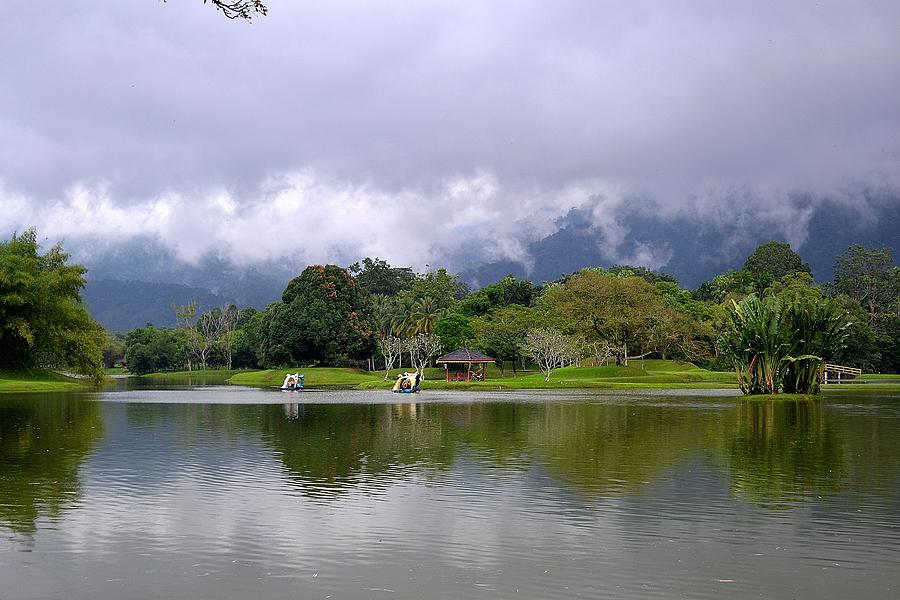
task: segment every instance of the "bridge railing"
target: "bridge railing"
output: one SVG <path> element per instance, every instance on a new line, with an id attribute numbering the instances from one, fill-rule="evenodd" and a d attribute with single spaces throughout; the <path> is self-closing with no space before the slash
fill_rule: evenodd
<path id="1" fill-rule="evenodd" d="M 862 369 L 833 364 L 825 363 L 826 370 L 830 372 L 837 373 L 847 374 L 855 376 L 861 375 Z"/>
<path id="2" fill-rule="evenodd" d="M 829 376 L 832 375 L 836 376 L 838 380 L 842 379 L 843 377 L 854 378 L 860 376 L 862 373 L 862 369 L 840 365 L 826 363 L 824 373 L 824 381 L 828 383 Z"/>

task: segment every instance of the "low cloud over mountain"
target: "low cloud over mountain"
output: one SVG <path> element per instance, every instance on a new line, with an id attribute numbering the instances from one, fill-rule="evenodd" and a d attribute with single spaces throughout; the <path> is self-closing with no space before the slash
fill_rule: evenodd
<path id="1" fill-rule="evenodd" d="M 35 226 L 48 242 L 60 240 L 90 262 L 148 239 L 171 258 L 174 280 L 183 266 L 217 261 L 266 274 L 312 262 L 347 263 L 367 254 L 422 269 L 428 264 L 469 271 L 484 263 L 506 262 L 540 275 L 548 241 L 569 234 L 576 219 L 602 262 L 627 262 L 665 269 L 688 260 L 702 273 L 706 258 L 739 257 L 758 239 L 785 238 L 801 250 L 820 243 L 817 221 L 833 210 L 865 236 L 879 231 L 878 215 L 895 214 L 900 194 L 900 4 L 884 0 L 860 4 L 757 2 L 745 4 L 577 1 L 271 3 L 269 15 L 249 23 L 224 19 L 200 1 L 115 3 L 86 0 L 53 7 L 25 3 L 0 23 L 0 48 L 7 57 L 0 69 L 0 234 Z M 683 240 L 710 239 L 696 252 Z M 688 284 L 699 278 L 678 266 Z"/>

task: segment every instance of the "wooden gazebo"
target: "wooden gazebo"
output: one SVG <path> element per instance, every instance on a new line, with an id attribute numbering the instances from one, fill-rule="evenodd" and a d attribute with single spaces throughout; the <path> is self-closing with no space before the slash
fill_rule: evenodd
<path id="1" fill-rule="evenodd" d="M 444 355 L 435 360 L 436 364 L 443 364 L 445 369 L 445 377 L 447 381 L 451 381 L 450 366 L 464 366 L 464 380 L 463 377 L 463 371 L 455 370 L 456 380 L 461 380 L 470 381 L 472 376 L 472 364 L 481 365 L 485 365 L 496 362 L 496 359 L 488 356 L 481 353 L 464 347 Z M 484 366 L 482 366 L 481 373 L 485 372 Z"/>

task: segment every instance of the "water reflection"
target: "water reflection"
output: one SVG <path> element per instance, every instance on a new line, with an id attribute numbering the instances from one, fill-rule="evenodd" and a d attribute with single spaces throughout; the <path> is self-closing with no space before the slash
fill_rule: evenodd
<path id="1" fill-rule="evenodd" d="M 718 465 L 730 479 L 732 495 L 772 509 L 849 488 L 869 487 L 860 481 L 867 472 L 874 488 L 889 490 L 896 475 L 890 468 L 897 465 L 896 421 L 870 420 L 871 432 L 861 422 L 828 413 L 827 404 L 820 401 L 739 401 L 722 410 L 695 410 L 674 405 L 527 403 L 349 405 L 292 405 L 260 407 L 263 439 L 275 449 L 302 492 L 320 496 L 357 486 L 364 477 L 367 486 L 387 482 L 413 470 L 424 473 L 448 470 L 462 454 L 489 467 L 512 469 L 540 468 L 588 498 L 642 489 L 684 462 L 699 459 Z M 893 430 L 888 444 L 873 443 L 871 436 L 887 426 Z M 873 454 L 884 467 L 873 475 Z M 851 486 L 849 472 L 856 474 Z"/>
<path id="2" fill-rule="evenodd" d="M 811 496 L 818 496 L 838 491 L 845 483 L 847 469 L 845 441 L 838 438 L 826 419 L 826 411 L 823 400 L 765 401 L 753 400 L 740 402 L 737 407 L 734 431 L 727 440 L 727 465 L 731 476 L 733 493 L 737 496 L 772 508 L 800 501 Z"/>
<path id="3" fill-rule="evenodd" d="M 81 490 L 78 470 L 103 432 L 100 405 L 92 402 L 60 402 L 55 399 L 32 396 L 18 399 L 4 399 L 0 404 L 0 524 L 18 533 L 31 534 L 36 530 L 39 517 L 57 518 L 65 507 L 77 501 Z"/>
<path id="4" fill-rule="evenodd" d="M 452 462 L 455 444 L 449 439 L 437 412 L 413 405 L 374 405 L 344 404 L 340 405 L 270 405 L 257 408 L 262 412 L 260 426 L 264 440 L 276 450 L 280 459 L 299 485 L 300 491 L 315 496 L 328 495 L 357 484 L 361 477 L 366 477 L 369 485 L 377 485 L 379 475 L 414 465 L 431 469 L 449 466 Z"/>
<path id="5" fill-rule="evenodd" d="M 873 415 L 842 414 L 821 401 L 736 401 L 719 410 L 698 410 L 676 404 L 500 403 L 456 404 L 314 404 L 252 405 L 122 404 L 131 433 L 145 432 L 181 447 L 196 447 L 217 440 L 258 439 L 273 450 L 299 492 L 324 499 L 362 485 L 381 488 L 414 473 L 429 475 L 450 470 L 462 455 L 488 468 L 523 470 L 537 468 L 587 498 L 638 491 L 690 460 L 706 460 L 726 471 L 733 496 L 765 507 L 779 508 L 846 489 L 869 493 L 896 493 L 898 421 Z M 40 516 L 52 517 L 80 495 L 78 470 L 103 432 L 102 403 L 65 399 L 31 398 L 0 400 L 0 523 L 16 531 L 33 532 Z"/>
<path id="6" fill-rule="evenodd" d="M 33 598 L 244 597 L 440 598 L 657 597 L 897 597 L 900 548 L 896 528 L 900 466 L 900 412 L 890 400 L 842 398 L 808 403 L 599 396 L 578 401 L 384 404 L 194 404 L 91 402 L 72 397 L 0 397 L 0 532 L 24 532 L 27 544 L 0 534 L 0 581 Z"/>

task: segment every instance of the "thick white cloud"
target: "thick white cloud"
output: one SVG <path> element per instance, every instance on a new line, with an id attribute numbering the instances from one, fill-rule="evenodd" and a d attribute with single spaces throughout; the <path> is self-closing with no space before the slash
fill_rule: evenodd
<path id="1" fill-rule="evenodd" d="M 83 2 L 53 5 L 25 3 L 0 24 L 0 137 L 0 233 L 35 224 L 52 239 L 128 239 L 141 233 L 156 236 L 188 261 L 207 251 L 226 252 L 249 262 L 289 255 L 316 261 L 369 254 L 420 266 L 466 247 L 484 257 L 527 261 L 526 242 L 553 232 L 556 219 L 575 206 L 591 206 L 602 249 L 610 258 L 661 266 L 669 251 L 645 239 L 627 243 L 631 230 L 616 212 L 626 202 L 655 214 L 730 221 L 750 202 L 757 217 L 781 224 L 779 234 L 798 245 L 804 242 L 812 204 L 824 200 L 859 203 L 861 188 L 897 194 L 900 182 L 900 4 L 893 2 L 642 2 L 499 0 L 495 2 L 270 2 L 270 15 L 250 23 L 228 21 L 200 2 Z M 396 224 L 403 220 L 420 225 L 398 236 Z"/>
<path id="2" fill-rule="evenodd" d="M 553 220 L 589 196 L 586 188 L 576 187 L 551 193 L 531 189 L 527 193 L 501 189 L 495 176 L 485 173 L 449 178 L 428 190 L 405 189 L 389 192 L 369 186 L 330 181 L 310 172 L 291 172 L 270 176 L 253 195 L 253 203 L 243 203 L 223 189 L 186 194 L 168 191 L 139 202 L 116 203 L 106 186 L 73 185 L 58 199 L 37 203 L 0 191 L 0 201 L 13 208 L 0 223 L 3 228 L 20 231 L 34 225 L 46 239 L 78 242 L 82 238 L 100 239 L 113 244 L 141 236 L 157 239 L 174 250 L 178 259 L 194 263 L 210 252 L 233 257 L 238 262 L 268 262 L 286 256 L 312 263 L 357 254 L 386 257 L 395 263 L 420 267 L 443 258 L 465 256 L 464 244 L 474 244 L 478 255 L 487 261 L 505 258 L 527 262 L 523 241 L 541 237 L 553 230 Z M 576 204 L 559 203 L 560 197 Z"/>

